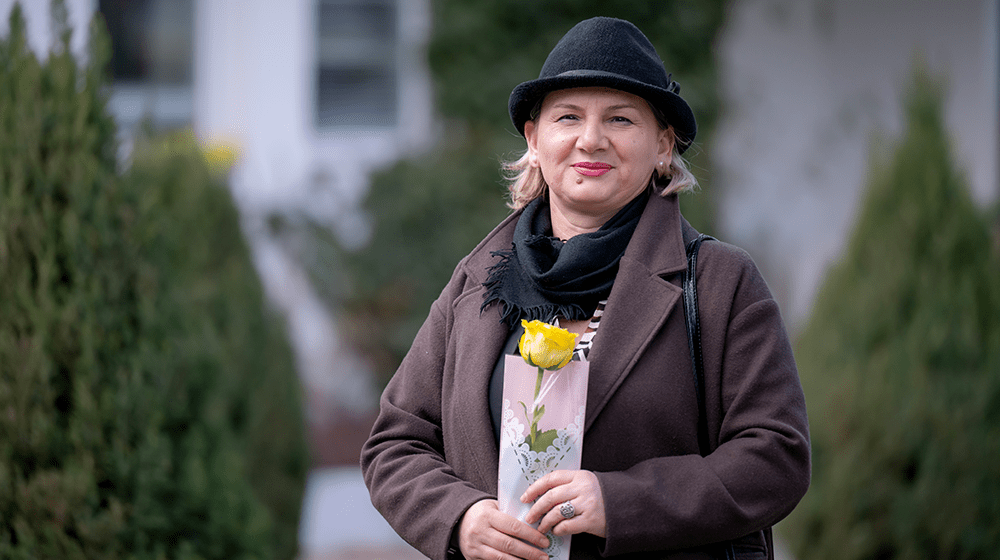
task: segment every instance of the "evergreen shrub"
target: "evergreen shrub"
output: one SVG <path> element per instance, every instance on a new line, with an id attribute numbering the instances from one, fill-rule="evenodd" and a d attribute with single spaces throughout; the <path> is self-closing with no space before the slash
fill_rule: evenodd
<path id="1" fill-rule="evenodd" d="M 0 41 L 0 299 L 0 559 L 294 559 L 297 523 L 307 464 L 299 388 L 281 321 L 269 313 L 223 177 L 210 171 L 191 134 L 138 142 L 129 171 L 119 172 L 114 123 L 105 108 L 107 40 L 100 24 L 92 26 L 89 64 L 81 68 L 69 49 L 70 31 L 61 1 L 53 9 L 59 41 L 43 62 L 26 46 L 23 14 L 16 4 L 10 15 L 9 36 Z"/>
<path id="2" fill-rule="evenodd" d="M 906 102 L 906 129 L 891 158 L 874 173 L 843 259 L 829 274 L 796 350 L 810 411 L 814 458 L 813 486 L 784 528 L 799 559 L 967 559 L 995 557 L 1000 547 L 1000 477 L 996 466 L 1000 453 L 1000 264 L 991 243 L 989 219 L 971 201 L 966 180 L 955 166 L 943 123 L 939 88 L 919 71 Z"/>

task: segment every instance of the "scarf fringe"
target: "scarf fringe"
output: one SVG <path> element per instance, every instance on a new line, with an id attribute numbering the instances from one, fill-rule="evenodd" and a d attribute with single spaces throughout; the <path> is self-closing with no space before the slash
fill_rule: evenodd
<path id="1" fill-rule="evenodd" d="M 480 310 L 481 315 L 492 303 L 498 303 L 501 317 L 500 322 L 507 324 L 508 328 L 513 329 L 521 319 L 542 321 L 551 323 L 555 317 L 559 316 L 571 318 L 579 318 L 586 315 L 586 311 L 579 305 L 550 303 L 522 308 L 504 299 L 501 294 L 502 280 L 514 255 L 513 247 L 510 251 L 492 251 L 490 256 L 499 257 L 499 261 L 487 269 L 488 277 L 483 286 L 487 288 Z"/>

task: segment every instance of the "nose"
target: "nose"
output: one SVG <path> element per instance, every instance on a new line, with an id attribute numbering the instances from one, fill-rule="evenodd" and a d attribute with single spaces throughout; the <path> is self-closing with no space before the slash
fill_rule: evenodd
<path id="1" fill-rule="evenodd" d="M 598 119 L 588 119 L 584 124 L 577 139 L 577 146 L 580 150 L 590 153 L 607 148 L 608 140 L 603 127 L 603 123 Z"/>

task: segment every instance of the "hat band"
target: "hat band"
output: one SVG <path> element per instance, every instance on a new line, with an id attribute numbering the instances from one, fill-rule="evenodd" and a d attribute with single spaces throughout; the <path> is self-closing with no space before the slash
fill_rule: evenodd
<path id="1" fill-rule="evenodd" d="M 555 76 L 556 77 L 590 76 L 595 77 L 626 78 L 625 76 L 607 71 L 583 69 L 576 69 L 565 71 Z"/>
<path id="2" fill-rule="evenodd" d="M 671 93 L 679 94 L 680 90 L 680 86 L 677 82 L 672 80 L 672 74 L 667 76 L 667 85 L 665 88 L 651 84 L 647 84 L 624 75 L 606 71 L 586 69 L 573 69 L 558 74 L 553 78 L 566 77 L 597 77 L 631 81 L 639 84 L 666 90 Z"/>

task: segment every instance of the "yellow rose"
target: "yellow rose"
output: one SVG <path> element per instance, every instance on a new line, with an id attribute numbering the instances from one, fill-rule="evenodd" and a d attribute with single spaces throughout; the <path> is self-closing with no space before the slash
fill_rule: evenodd
<path id="1" fill-rule="evenodd" d="M 566 330 L 537 320 L 528 321 L 522 320 L 525 331 L 520 340 L 520 351 L 523 358 L 529 365 L 548 370 L 555 370 L 563 367 L 571 361 L 577 335 Z"/>

